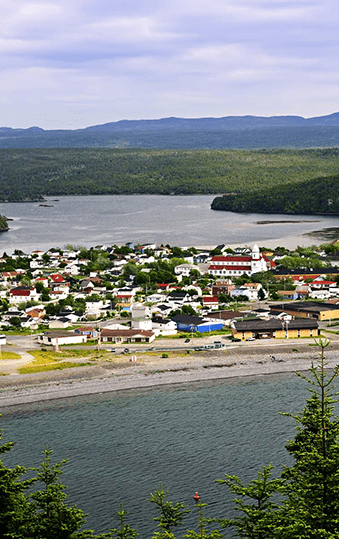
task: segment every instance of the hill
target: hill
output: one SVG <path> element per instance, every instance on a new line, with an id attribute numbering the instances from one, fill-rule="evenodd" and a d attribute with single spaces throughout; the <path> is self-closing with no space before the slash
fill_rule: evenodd
<path id="1" fill-rule="evenodd" d="M 251 191 L 240 191 L 219 197 L 215 197 L 210 207 L 215 210 L 228 211 L 244 213 L 269 213 L 292 214 L 310 214 L 339 215 L 339 174 L 331 177 L 322 177 L 293 184 L 277 185 L 269 188 L 255 189 Z"/>
<path id="2" fill-rule="evenodd" d="M 219 149 L 290 148 L 331 147 L 339 146 L 339 112 L 330 115 L 308 118 L 297 116 L 275 116 L 269 117 L 249 116 L 229 116 L 221 118 L 200 118 L 196 119 L 168 118 L 153 120 L 125 120 L 73 130 L 45 130 L 39 127 L 31 127 L 27 129 L 14 129 L 7 127 L 0 127 L 0 148 L 16 149 L 21 148 L 137 148 L 160 149 Z"/>
<path id="3" fill-rule="evenodd" d="M 258 196 L 271 196 L 272 209 L 276 207 L 273 197 L 283 200 L 283 192 L 291 199 L 299 192 L 304 204 L 306 213 L 307 200 L 304 191 L 296 191 L 299 185 L 306 184 L 300 189 L 308 189 L 314 181 L 315 189 L 318 181 L 329 179 L 329 189 L 335 190 L 335 178 L 338 173 L 339 149 L 277 150 L 180 150 L 84 149 L 53 149 L 42 149 L 0 150 L 1 201 L 17 201 L 40 200 L 45 196 L 115 194 L 203 194 L 238 193 L 224 198 L 235 205 L 233 211 L 248 211 L 235 206 L 241 200 L 253 204 Z M 222 205 L 217 202 L 214 209 L 227 209 Z M 328 197 L 334 199 L 335 195 L 329 192 Z M 330 212 L 335 205 L 328 208 Z M 318 211 L 316 205 L 314 211 Z"/>

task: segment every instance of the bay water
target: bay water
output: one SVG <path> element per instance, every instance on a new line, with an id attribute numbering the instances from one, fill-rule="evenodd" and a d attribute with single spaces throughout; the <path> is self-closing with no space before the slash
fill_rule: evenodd
<path id="1" fill-rule="evenodd" d="M 228 379 L 184 385 L 179 385 L 79 397 L 13 407 L 3 408 L 0 425 L 3 430 L 3 441 L 16 441 L 14 448 L 2 458 L 6 465 L 38 466 L 42 460 L 41 452 L 47 445 L 54 450 L 53 461 L 70 458 L 64 469 L 63 482 L 68 485 L 69 503 L 77 503 L 88 515 L 88 526 L 100 533 L 117 524 L 115 515 L 121 501 L 130 513 L 129 520 L 138 530 L 142 538 L 150 537 L 157 524 L 151 520 L 156 514 L 155 507 L 146 500 L 161 482 L 173 501 L 182 500 L 192 508 L 194 492 L 198 491 L 202 501 L 209 504 L 205 515 L 220 517 L 230 515 L 232 497 L 226 487 L 214 483 L 226 473 L 239 475 L 245 482 L 255 478 L 259 468 L 273 462 L 279 471 L 282 465 L 290 462 L 284 446 L 286 440 L 293 437 L 295 424 L 292 418 L 279 415 L 279 412 L 296 412 L 302 408 L 308 395 L 305 383 L 294 374 L 285 374 Z M 186 525 L 196 526 L 196 515 L 193 509 Z"/>
<path id="2" fill-rule="evenodd" d="M 9 221 L 10 231 L 0 233 L 0 255 L 4 252 L 11 254 L 16 248 L 28 253 L 35 249 L 47 250 L 52 247 L 63 247 L 68 244 L 87 246 L 123 244 L 129 241 L 148 243 L 154 242 L 182 246 L 214 246 L 221 243 L 230 244 L 252 244 L 256 242 L 270 246 L 269 240 L 279 240 L 280 244 L 293 248 L 299 245 L 309 245 L 317 243 L 316 239 L 305 235 L 309 232 L 331 227 L 339 227 L 339 216 L 297 216 L 273 214 L 238 214 L 230 212 L 213 211 L 210 207 L 214 195 L 188 196 L 130 195 L 108 196 L 68 196 L 47 199 L 45 207 L 37 203 L 0 203 L 0 213 L 13 220 Z"/>

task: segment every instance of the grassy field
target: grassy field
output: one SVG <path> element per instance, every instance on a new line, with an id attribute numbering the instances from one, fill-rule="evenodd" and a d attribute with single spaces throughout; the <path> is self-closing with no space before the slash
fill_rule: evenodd
<path id="1" fill-rule="evenodd" d="M 60 352 L 55 352 L 47 350 L 33 350 L 28 351 L 35 359 L 29 364 L 17 370 L 20 374 L 24 374 L 42 372 L 56 370 L 61 370 L 73 367 L 78 367 L 90 365 L 95 361 L 103 359 L 109 353 L 105 351 L 85 350 L 67 350 Z M 74 361 L 70 360 L 75 360 L 84 359 L 84 362 Z"/>
<path id="2" fill-rule="evenodd" d="M 0 360 L 16 359 L 20 359 L 21 357 L 20 355 L 13 352 L 3 351 L 2 351 L 0 355 Z"/>

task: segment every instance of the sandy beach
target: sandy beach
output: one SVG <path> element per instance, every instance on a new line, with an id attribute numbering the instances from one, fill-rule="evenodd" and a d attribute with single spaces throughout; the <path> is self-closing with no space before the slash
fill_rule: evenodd
<path id="1" fill-rule="evenodd" d="M 0 408 L 28 403 L 93 394 L 144 388 L 148 388 L 170 384 L 183 384 L 247 376 L 266 376 L 272 374 L 307 370 L 319 357 L 319 348 L 309 341 L 299 342 L 298 346 L 294 343 L 282 343 L 278 346 L 264 343 L 259 346 L 230 345 L 227 349 L 192 353 L 169 359 L 144 355 L 135 363 L 130 363 L 128 357 L 117 358 L 113 361 L 101 361 L 91 366 L 66 369 L 64 370 L 25 375 L 14 375 L 1 377 L 0 392 Z M 326 360 L 328 368 L 333 368 L 339 361 L 339 343 L 333 343 L 326 350 Z"/>

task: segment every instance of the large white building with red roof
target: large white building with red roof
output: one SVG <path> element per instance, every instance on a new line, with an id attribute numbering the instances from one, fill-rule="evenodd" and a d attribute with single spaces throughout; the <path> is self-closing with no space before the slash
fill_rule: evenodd
<path id="1" fill-rule="evenodd" d="M 237 255 L 213 256 L 208 271 L 209 274 L 219 277 L 238 277 L 245 274 L 250 275 L 263 271 L 267 271 L 271 269 L 275 266 L 274 262 L 270 260 L 260 252 L 258 246 L 255 244 L 250 255 Z"/>

